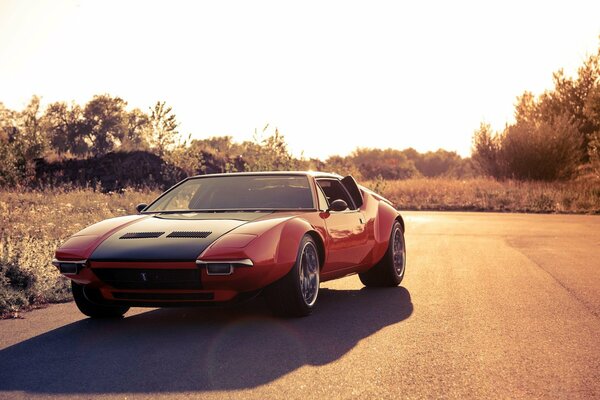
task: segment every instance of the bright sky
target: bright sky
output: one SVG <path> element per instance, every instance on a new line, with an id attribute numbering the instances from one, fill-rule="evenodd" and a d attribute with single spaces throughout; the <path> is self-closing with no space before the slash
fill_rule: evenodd
<path id="1" fill-rule="evenodd" d="M 473 132 L 483 120 L 500 130 L 511 118 L 516 97 L 526 89 L 538 93 L 552 86 L 551 73 L 562 66 L 570 73 L 600 44 L 600 1 L 391 1 L 200 1 L 153 1 L 0 0 L 0 102 L 13 109 L 22 109 L 33 94 L 41 95 L 45 103 L 61 100 L 74 100 L 83 105 L 95 94 L 108 93 L 123 97 L 131 106 L 146 109 L 158 100 L 166 100 L 178 117 L 181 132 L 199 138 L 229 134 L 239 141 L 251 139 L 255 128 L 261 129 L 266 123 L 279 128 L 295 154 L 322 158 L 334 154 L 347 154 L 357 147 L 412 148 L 423 151 L 445 148 L 468 156 Z"/>

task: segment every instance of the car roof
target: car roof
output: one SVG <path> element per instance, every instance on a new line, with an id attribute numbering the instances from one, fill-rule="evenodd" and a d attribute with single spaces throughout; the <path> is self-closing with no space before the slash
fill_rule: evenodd
<path id="1" fill-rule="evenodd" d="M 259 172 L 240 172 L 222 173 L 214 174 L 198 175 L 190 177 L 191 178 L 213 177 L 226 176 L 245 176 L 268 175 L 287 175 L 308 176 L 312 176 L 316 178 L 331 178 L 340 179 L 343 177 L 337 174 L 317 171 L 263 171 Z"/>

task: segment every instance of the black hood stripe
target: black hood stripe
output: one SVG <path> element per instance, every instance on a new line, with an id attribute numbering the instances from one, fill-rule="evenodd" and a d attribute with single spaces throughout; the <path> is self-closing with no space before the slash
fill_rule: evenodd
<path id="1" fill-rule="evenodd" d="M 225 234 L 253 220 L 263 217 L 266 213 L 252 213 L 253 215 L 246 213 L 243 219 L 215 219 L 213 214 L 204 219 L 200 213 L 195 218 L 176 216 L 169 218 L 164 215 L 151 217 L 137 221 L 116 232 L 103 241 L 94 251 L 89 259 L 93 261 L 108 261 L 121 262 L 144 261 L 195 261 L 202 252 L 216 240 Z M 121 240 L 132 234 L 139 235 L 146 235 L 153 234 L 157 236 L 136 237 L 137 240 Z M 163 234 L 169 232 L 168 236 Z"/>

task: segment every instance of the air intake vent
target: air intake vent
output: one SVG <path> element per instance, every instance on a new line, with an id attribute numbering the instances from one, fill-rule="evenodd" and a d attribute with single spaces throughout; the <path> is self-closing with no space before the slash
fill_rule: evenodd
<path id="1" fill-rule="evenodd" d="M 168 237 L 166 238 L 205 238 L 209 236 L 212 232 L 208 231 L 175 231 L 166 236 Z"/>
<path id="2" fill-rule="evenodd" d="M 153 238 L 157 238 L 164 234 L 166 232 L 130 232 L 132 233 L 127 233 L 120 237 L 120 239 L 134 239 Z"/>
<path id="3" fill-rule="evenodd" d="M 201 273 L 198 268 L 190 269 L 143 269 L 125 268 L 121 267 L 119 268 L 94 268 L 93 271 L 97 277 L 107 284 L 117 289 L 139 289 L 143 290 L 154 289 L 201 289 Z"/>

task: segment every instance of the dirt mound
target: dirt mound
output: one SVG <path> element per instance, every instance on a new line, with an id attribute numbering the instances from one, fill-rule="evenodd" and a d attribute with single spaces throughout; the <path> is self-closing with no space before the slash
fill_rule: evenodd
<path id="1" fill-rule="evenodd" d="M 104 192 L 121 190 L 126 187 L 166 189 L 186 177 L 185 172 L 179 168 L 168 164 L 160 157 L 152 153 L 140 151 L 132 152 L 112 152 L 103 156 L 86 159 L 74 159 L 48 163 L 44 159 L 36 160 L 35 172 L 36 176 L 36 185 L 41 187 L 68 184 L 80 187 L 99 187 Z"/>

